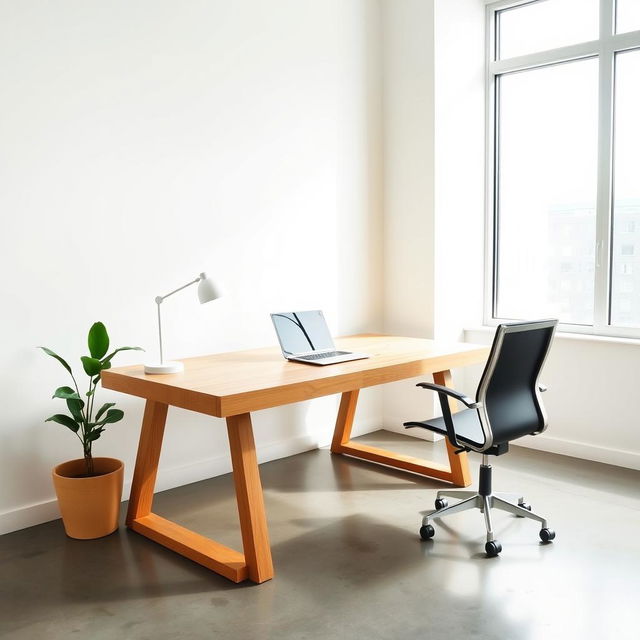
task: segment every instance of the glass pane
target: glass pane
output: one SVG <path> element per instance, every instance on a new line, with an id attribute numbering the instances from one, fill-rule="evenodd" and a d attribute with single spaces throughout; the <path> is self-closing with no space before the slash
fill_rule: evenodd
<path id="1" fill-rule="evenodd" d="M 616 29 L 617 33 L 629 32 L 630 31 L 640 30 L 640 0 L 617 0 L 616 15 Z"/>
<path id="2" fill-rule="evenodd" d="M 596 216 L 598 63 L 596 59 L 586 59 L 502 76 L 499 83 L 497 294 L 496 316 L 502 318 L 524 318 L 557 317 L 564 323 L 592 324 L 593 316 Z"/>
<path id="3" fill-rule="evenodd" d="M 638 178 L 640 171 L 640 157 L 637 152 L 640 147 L 640 86 L 637 81 L 640 76 L 640 51 L 634 50 L 616 55 L 615 107 L 614 180 L 612 266 L 611 324 L 615 325 L 640 327 L 640 182 Z"/>
<path id="4" fill-rule="evenodd" d="M 533 2 L 507 9 L 498 12 L 497 31 L 498 35 L 497 58 L 503 59 L 597 39 L 599 35 L 599 0 L 539 0 Z"/>

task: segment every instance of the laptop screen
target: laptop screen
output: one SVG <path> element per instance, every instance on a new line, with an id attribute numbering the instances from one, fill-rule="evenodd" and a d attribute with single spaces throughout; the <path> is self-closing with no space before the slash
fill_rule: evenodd
<path id="1" fill-rule="evenodd" d="M 271 314 L 274 325 L 283 351 L 288 354 L 296 354 L 314 351 L 333 349 L 334 345 L 322 311 L 318 310 L 305 311 Z"/>

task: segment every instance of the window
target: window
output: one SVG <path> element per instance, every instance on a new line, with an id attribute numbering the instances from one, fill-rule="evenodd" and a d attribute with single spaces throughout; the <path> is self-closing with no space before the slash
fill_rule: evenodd
<path id="1" fill-rule="evenodd" d="M 559 318 L 563 330 L 640 337 L 640 302 L 630 301 L 628 293 L 640 289 L 640 223 L 640 82 L 640 0 L 503 0 L 488 6 L 488 107 L 489 199 L 487 299 L 485 317 L 488 322 L 550 316 Z"/>
<path id="2" fill-rule="evenodd" d="M 619 289 L 620 293 L 632 293 L 634 290 L 634 283 L 628 280 L 623 280 L 620 284 Z"/>
<path id="3" fill-rule="evenodd" d="M 640 30 L 640 3 L 636 0 L 617 0 L 616 15 L 616 33 L 622 33 L 636 30 Z"/>
<path id="4" fill-rule="evenodd" d="M 503 59 L 589 40 L 596 40 L 598 36 L 598 0 L 548 0 L 546 1 L 519 3 L 513 7 L 502 10 L 497 13 L 500 35 L 496 48 L 498 58 Z M 574 19 L 577 13 L 581 19 Z M 630 0 L 632 4 L 638 0 Z"/>

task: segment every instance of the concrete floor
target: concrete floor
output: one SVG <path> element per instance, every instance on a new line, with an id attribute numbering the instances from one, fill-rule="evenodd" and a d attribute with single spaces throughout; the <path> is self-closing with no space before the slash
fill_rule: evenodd
<path id="1" fill-rule="evenodd" d="M 471 638 L 510 640 L 640 638 L 640 472 L 514 447 L 509 454 L 494 460 L 494 491 L 520 491 L 558 534 L 553 544 L 541 545 L 537 524 L 496 511 L 493 524 L 504 550 L 499 558 L 484 558 L 484 522 L 480 512 L 466 512 L 435 523 L 436 537 L 426 542 L 419 540 L 420 510 L 431 509 L 436 490 L 446 485 L 318 450 L 261 465 L 276 577 L 268 583 L 236 585 L 126 529 L 96 541 L 77 541 L 66 538 L 59 520 L 0 537 L 0 637 L 15 640 L 59 639 L 76 636 L 91 639 L 326 639 L 337 638 L 457 640 Z M 157 494 L 154 511 L 237 549 L 241 549 L 231 476 L 223 476 Z M 360 440 L 419 456 L 442 456 L 443 446 L 381 431 Z M 471 459 L 476 479 L 478 457 Z"/>

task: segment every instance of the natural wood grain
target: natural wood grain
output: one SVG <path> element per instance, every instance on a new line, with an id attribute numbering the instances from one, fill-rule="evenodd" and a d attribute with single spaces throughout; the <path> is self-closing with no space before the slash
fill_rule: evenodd
<path id="1" fill-rule="evenodd" d="M 151 512 L 156 477 L 168 408 L 167 404 L 147 400 L 145 408 L 137 455 L 129 501 L 126 523 L 129 527 L 133 521 Z"/>
<path id="2" fill-rule="evenodd" d="M 357 391 L 343 392 L 331 446 L 331 452 L 335 454 L 344 454 L 361 459 L 427 476 L 449 481 L 459 486 L 468 486 L 471 482 L 471 476 L 465 454 L 456 455 L 452 446 L 446 441 L 450 467 L 424 459 L 407 456 L 390 451 L 350 441 L 351 432 L 355 414 L 358 395 Z M 437 375 L 439 380 L 448 380 L 450 385 L 450 371 L 434 372 L 434 380 Z"/>
<path id="3" fill-rule="evenodd" d="M 449 481 L 452 481 L 452 474 L 450 470 L 447 466 L 414 457 L 392 452 L 360 443 L 350 442 L 340 446 L 337 452 L 385 465 L 423 475 Z"/>
<path id="4" fill-rule="evenodd" d="M 226 417 L 333 394 L 345 392 L 477 363 L 483 361 L 488 353 L 488 347 L 465 344 L 449 344 L 423 339 L 375 335 L 359 335 L 336 340 L 337 349 L 369 353 L 371 358 L 322 367 L 286 361 L 278 349 L 270 348 L 205 356 L 183 360 L 186 369 L 181 373 L 162 375 L 145 375 L 142 365 L 115 368 L 102 372 L 103 387 L 219 417 Z"/>
<path id="5" fill-rule="evenodd" d="M 218 543 L 155 514 L 151 513 L 133 521 L 130 526 L 133 530 L 166 547 L 220 574 L 236 583 L 247 579 L 248 573 L 243 554 Z"/>
<path id="6" fill-rule="evenodd" d="M 341 448 L 343 444 L 349 442 L 356 408 L 359 390 L 342 393 L 342 395 L 331 446 L 332 453 L 342 453 Z"/>
<path id="7" fill-rule="evenodd" d="M 456 454 L 454 446 L 446 439 L 447 452 L 451 470 L 451 480 L 455 485 L 463 487 L 469 486 L 472 482 L 472 480 L 466 452 Z M 443 386 L 452 387 L 452 378 L 450 370 L 444 370 L 439 372 L 434 372 L 433 377 L 435 383 Z M 458 409 L 457 403 L 455 399 L 450 396 L 449 403 L 452 413 L 455 413 Z"/>
<path id="8" fill-rule="evenodd" d="M 318 367 L 283 360 L 279 350 L 271 348 L 186 359 L 184 372 L 166 375 L 145 375 L 141 365 L 108 370 L 102 373 L 103 387 L 142 397 L 147 400 L 133 480 L 127 523 L 134 530 L 236 582 L 249 578 L 258 583 L 272 578 L 273 570 L 264 503 L 249 412 L 336 393 L 343 393 L 332 445 L 332 451 L 447 480 L 465 486 L 470 483 L 466 456 L 455 456 L 450 449 L 451 471 L 440 465 L 349 441 L 359 389 L 431 373 L 440 384 L 449 384 L 449 368 L 478 363 L 486 358 L 489 350 L 484 346 L 457 344 L 448 345 L 420 339 L 373 335 L 363 335 L 336 340 L 338 349 L 370 353 L 369 359 Z M 168 404 L 214 416 L 226 417 L 244 550 L 242 554 L 151 513 L 153 494 Z"/>
<path id="9" fill-rule="evenodd" d="M 250 415 L 248 413 L 227 418 L 227 424 L 239 516 L 244 552 L 249 578 L 256 583 L 261 583 L 272 578 L 274 573 L 273 568 L 264 503 Z"/>

